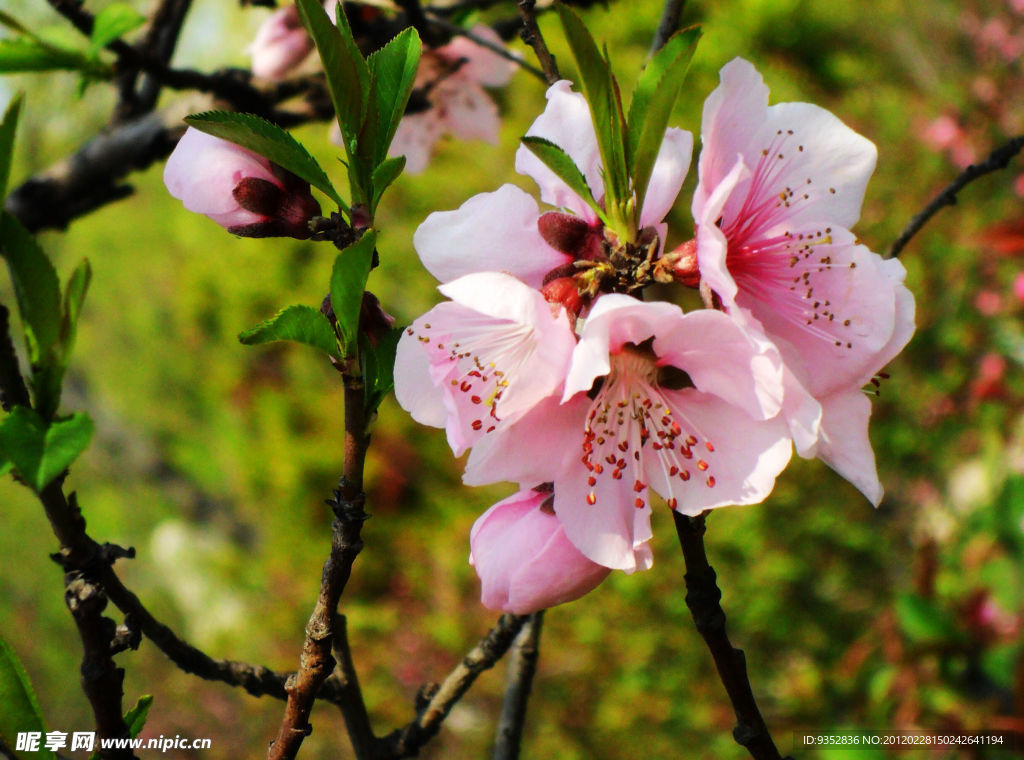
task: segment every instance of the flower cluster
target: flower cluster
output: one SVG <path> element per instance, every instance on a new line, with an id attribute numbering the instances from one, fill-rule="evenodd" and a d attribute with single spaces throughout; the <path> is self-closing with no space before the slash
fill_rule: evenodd
<path id="1" fill-rule="evenodd" d="M 576 598 L 596 587 L 612 568 L 629 572 L 650 567 L 652 491 L 682 514 L 696 515 L 715 507 L 758 503 L 767 497 L 795 447 L 803 457 L 819 456 L 877 504 L 882 494 L 868 437 L 869 398 L 860 389 L 910 340 L 914 306 L 898 261 L 880 259 L 851 234 L 876 157 L 874 146 L 822 108 L 797 102 L 768 106 L 768 90 L 752 65 L 738 58 L 722 69 L 721 84 L 705 102 L 698 184 L 692 205 L 697 237 L 667 251 L 665 217 L 674 205 L 691 161 L 692 135 L 673 127 L 666 131 L 632 232 L 608 229 L 590 204 L 524 146 L 516 156 L 516 169 L 536 181 L 543 201 L 557 208 L 543 213 L 532 196 L 511 184 L 470 199 L 455 211 L 432 213 L 413 237 L 416 250 L 448 299 L 409 326 L 398 347 L 394 384 L 398 401 L 421 423 L 444 428 L 455 455 L 470 451 L 463 480 L 471 485 L 512 480 L 521 491 L 493 506 L 478 520 L 471 537 L 471 561 L 482 578 L 484 605 L 521 614 Z M 588 103 L 563 80 L 549 88 L 546 109 L 527 132 L 562 147 L 578 167 L 599 205 L 604 195 L 600 154 Z M 674 303 L 640 300 L 642 289 L 656 280 L 700 289 L 708 308 L 685 312 Z"/>

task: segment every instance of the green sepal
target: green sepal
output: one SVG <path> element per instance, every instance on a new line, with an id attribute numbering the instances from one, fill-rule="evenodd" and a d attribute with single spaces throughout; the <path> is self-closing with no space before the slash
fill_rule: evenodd
<path id="1" fill-rule="evenodd" d="M 293 305 L 282 310 L 273 317 L 239 334 L 239 341 L 246 345 L 257 345 L 275 341 L 292 341 L 312 347 L 336 358 L 341 358 L 336 338 L 329 319 L 319 309 L 306 305 Z"/>
<path id="2" fill-rule="evenodd" d="M 0 709 L 0 739 L 12 752 L 16 746 L 17 733 L 32 732 L 45 733 L 45 726 L 41 710 L 26 672 L 19 659 L 4 638 L 0 635 Z M 41 749 L 36 752 L 17 752 L 15 758 L 54 758 L 54 752 Z"/>
<path id="3" fill-rule="evenodd" d="M 648 63 L 639 77 L 629 109 L 627 136 L 627 163 L 635 192 L 637 208 L 642 209 L 647 189 L 672 111 L 701 35 L 700 28 L 695 26 L 674 33 Z"/>
<path id="4" fill-rule="evenodd" d="M 368 338 L 361 334 L 359 338 L 360 344 L 360 353 L 365 391 L 365 407 L 368 414 L 375 411 L 394 387 L 394 365 L 398 342 L 405 328 L 391 328 L 391 330 L 379 338 L 376 345 L 372 345 Z"/>
<path id="5" fill-rule="evenodd" d="M 17 124 L 24 98 L 22 93 L 18 93 L 9 103 L 0 124 L 0 207 L 2 207 L 7 191 L 13 158 L 13 148 Z"/>
<path id="6" fill-rule="evenodd" d="M 358 331 L 358 324 L 363 294 L 371 267 L 376 240 L 376 231 L 371 229 L 366 231 L 360 239 L 343 250 L 336 257 L 331 275 L 330 298 L 336 320 L 337 330 L 344 356 L 349 357 L 354 355 L 357 348 L 356 338 Z"/>
<path id="7" fill-rule="evenodd" d="M 38 494 L 73 463 L 88 445 L 93 433 L 93 423 L 86 413 L 78 413 L 49 423 L 35 411 L 25 407 L 15 406 L 0 424 L 0 458 L 10 462 L 21 479 Z"/>
<path id="8" fill-rule="evenodd" d="M 596 201 L 583 173 L 564 149 L 545 138 L 534 136 L 524 136 L 520 141 L 549 168 L 559 178 L 568 185 L 570 189 L 586 202 L 607 225 L 608 220 L 604 210 Z"/>
<path id="9" fill-rule="evenodd" d="M 604 172 L 605 190 L 604 200 L 611 227 L 624 239 L 632 239 L 634 222 L 627 215 L 626 207 L 631 197 L 631 192 L 625 148 L 626 127 L 619 91 L 606 54 L 602 55 L 589 31 L 578 16 L 566 6 L 556 2 L 556 8 L 572 52 L 579 68 L 582 89 L 590 109 Z"/>
<path id="10" fill-rule="evenodd" d="M 96 56 L 102 48 L 121 36 L 142 26 L 146 21 L 146 16 L 140 13 L 130 5 L 122 2 L 117 2 L 103 8 L 95 17 L 93 28 L 90 38 L 89 55 Z"/>
<path id="11" fill-rule="evenodd" d="M 186 123 L 205 133 L 227 140 L 262 156 L 285 169 L 320 190 L 343 209 L 347 207 L 323 170 L 302 144 L 289 133 L 276 125 L 256 115 L 222 111 L 213 111 L 190 115 L 185 118 Z"/>

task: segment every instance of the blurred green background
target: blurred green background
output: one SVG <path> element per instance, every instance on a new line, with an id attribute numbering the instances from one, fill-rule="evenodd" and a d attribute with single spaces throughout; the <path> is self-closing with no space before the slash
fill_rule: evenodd
<path id="1" fill-rule="evenodd" d="M 1021 283 L 1024 225 L 1019 162 L 972 185 L 902 253 L 918 306 L 917 333 L 875 398 L 872 437 L 887 498 L 878 510 L 819 462 L 794 461 L 764 505 L 718 510 L 708 520 L 709 555 L 718 572 L 733 642 L 745 650 L 755 692 L 780 749 L 792 752 L 795 736 L 853 728 L 957 732 L 1024 728 L 1024 657 L 1021 644 L 1024 537 L 1024 337 Z M 95 539 L 136 546 L 139 556 L 117 568 L 157 616 L 208 653 L 293 670 L 329 543 L 329 511 L 323 502 L 340 473 L 342 410 L 338 375 L 313 352 L 296 347 L 243 347 L 235 335 L 290 303 L 320 304 L 335 253 L 324 243 L 234 238 L 166 195 L 159 166 L 132 177 L 138 193 L 42 238 L 63 277 L 85 255 L 95 272 L 63 407 L 88 411 L 98 425 L 95 442 L 70 475 Z M 879 0 L 870 4 L 816 0 L 690 0 L 683 19 L 706 30 L 674 122 L 699 134 L 701 105 L 723 64 L 738 54 L 756 63 L 777 101 L 802 100 L 824 105 L 878 145 L 880 158 L 856 232 L 872 249 L 883 253 L 909 219 L 963 166 L 1024 129 L 1024 2 Z M 523 757 L 581 759 L 746 757 L 731 738 L 732 711 L 684 603 L 683 564 L 665 508 L 655 513 L 655 568 L 630 577 L 615 574 L 591 595 L 547 614 Z M 477 515 L 511 488 L 467 489 L 439 430 L 419 428 L 390 399 L 381 410 L 368 463 L 370 522 L 343 604 L 359 674 L 378 734 L 409 721 L 418 686 L 441 678 L 493 623 L 467 561 L 469 529 Z M 0 630 L 26 664 L 51 730 L 89 730 L 92 718 L 77 681 L 81 645 L 63 602 L 61 571 L 47 556 L 58 548 L 38 503 L 8 478 L 0 484 Z M 425 175 L 401 178 L 382 206 L 382 263 L 370 286 L 402 323 L 440 299 L 411 246 L 412 231 L 426 215 L 509 181 L 535 191 L 511 166 L 518 138 L 543 107 L 543 85 L 522 72 L 496 97 L 505 116 L 500 145 L 445 141 Z M 126 707 L 143 693 L 156 696 L 144 736 L 211 737 L 203 758 L 260 757 L 280 721 L 282 703 L 182 674 L 146 640 L 138 652 L 117 657 L 127 670 Z M 105 122 L 114 98 L 101 84 L 77 100 L 73 75 L 0 79 L 0 102 L 19 88 L 29 91 L 13 179 L 19 181 L 79 146 Z M 197 0 L 175 62 L 203 68 L 247 64 L 244 47 L 268 11 Z M 481 758 L 491 742 L 503 687 L 503 663 L 481 678 L 422 757 Z M 585 12 L 597 39 L 606 40 L 627 90 L 645 56 L 661 7 L 645 0 Z M 351 757 L 339 712 L 321 704 L 303 757 Z M 670 219 L 670 247 L 691 237 L 690 178 Z M 300 129 L 299 138 L 340 175 L 324 124 Z M 37 0 L 14 0 L 7 12 L 37 23 L 62 23 Z M 550 17 L 541 21 L 566 75 L 573 67 Z M 484 15 L 484 21 L 515 13 L 512 4 Z M 889 755 L 844 751 L 845 760 Z M 988 756 L 968 751 L 927 756 Z"/>

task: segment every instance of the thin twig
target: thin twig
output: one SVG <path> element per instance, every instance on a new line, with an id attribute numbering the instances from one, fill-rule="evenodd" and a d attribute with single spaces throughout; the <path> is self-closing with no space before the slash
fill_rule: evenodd
<path id="1" fill-rule="evenodd" d="M 673 510 L 673 516 L 686 567 L 685 581 L 687 590 L 686 601 L 698 630 L 708 646 L 735 713 L 738 722 L 732 733 L 736 742 L 745 747 L 756 760 L 780 760 L 780 755 L 757 706 L 749 680 L 743 651 L 733 647 L 727 635 L 725 614 L 720 604 L 721 592 L 717 585 L 715 572 L 708 562 L 704 546 L 705 519 L 703 515 L 692 518 Z"/>
<path id="2" fill-rule="evenodd" d="M 163 0 L 152 17 L 149 31 L 144 39 L 139 43 L 138 48 L 153 55 L 166 66 L 170 63 L 186 17 L 190 9 L 192 0 Z M 162 88 L 162 83 L 158 77 L 149 74 L 143 81 L 134 103 L 137 113 L 147 112 L 155 106 Z"/>
<path id="3" fill-rule="evenodd" d="M 347 635 L 347 621 L 344 615 L 335 615 L 335 629 L 332 647 L 332 652 L 338 666 L 335 674 L 340 679 L 342 699 L 340 706 L 345 722 L 347 731 L 357 760 L 374 760 L 377 741 L 375 737 L 358 680 Z"/>
<path id="4" fill-rule="evenodd" d="M 446 716 L 482 672 L 492 667 L 506 652 L 529 617 L 506 614 L 501 617 L 496 625 L 463 659 L 451 672 L 440 686 L 433 684 L 424 687 L 416 718 L 404 727 L 381 739 L 377 757 L 381 760 L 397 760 L 415 756 L 421 747 L 437 733 Z"/>
<path id="5" fill-rule="evenodd" d="M 543 610 L 531 615 L 515 640 L 507 665 L 507 686 L 496 733 L 496 740 L 492 760 L 516 760 L 519 756 L 527 706 L 539 655 L 540 637 L 544 614 Z"/>
<path id="6" fill-rule="evenodd" d="M 503 46 L 478 35 L 471 30 L 454 24 L 435 14 L 429 14 L 428 19 L 431 24 L 455 36 L 461 36 L 507 60 L 511 61 L 521 68 L 543 81 L 548 81 L 545 73 L 538 68 L 527 62 L 519 55 Z"/>
<path id="7" fill-rule="evenodd" d="M 519 0 L 518 6 L 523 23 L 523 28 L 521 32 L 521 37 L 526 44 L 533 48 L 540 64 L 548 84 L 553 84 L 561 79 L 557 66 L 556 60 L 548 48 L 537 24 L 535 8 L 537 0 Z"/>
<path id="8" fill-rule="evenodd" d="M 992 152 L 984 161 L 967 167 L 918 214 L 913 218 L 890 248 L 888 256 L 897 257 L 913 236 L 943 207 L 955 205 L 957 201 L 956 194 L 968 184 L 979 177 L 1007 167 L 1009 163 L 1024 147 L 1024 135 L 1013 138 Z"/>
<path id="9" fill-rule="evenodd" d="M 687 0 L 666 0 L 663 11 L 648 55 L 652 55 L 664 46 L 673 33 L 678 30 L 681 16 Z"/>

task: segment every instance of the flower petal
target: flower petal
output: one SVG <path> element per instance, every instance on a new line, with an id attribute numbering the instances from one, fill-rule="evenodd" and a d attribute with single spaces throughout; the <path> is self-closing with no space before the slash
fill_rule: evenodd
<path id="1" fill-rule="evenodd" d="M 425 266 L 437 279 L 446 282 L 474 272 L 503 271 L 516 276 L 528 285 L 539 288 L 545 275 L 553 269 L 571 261 L 570 257 L 551 248 L 542 238 L 537 226 L 539 211 L 536 200 L 515 185 L 504 185 L 496 191 L 477 195 L 467 201 L 458 210 L 431 213 L 414 234 L 413 243 Z"/>
<path id="2" fill-rule="evenodd" d="M 644 202 L 639 221 L 641 228 L 656 224 L 662 221 L 674 204 L 687 173 L 692 157 L 693 137 L 690 132 L 675 128 L 668 128 L 662 142 L 645 195 Z"/>
<path id="3" fill-rule="evenodd" d="M 611 569 L 592 562 L 579 552 L 568 539 L 557 517 L 541 507 L 551 494 L 532 491 L 520 492 L 492 506 L 474 524 L 470 537 L 471 551 L 470 562 L 476 569 L 482 584 L 482 602 L 487 608 L 515 614 L 526 614 L 577 599 L 592 590 L 606 578 Z"/>
<path id="4" fill-rule="evenodd" d="M 446 59 L 453 62 L 461 59 L 465 61 L 456 73 L 457 77 L 488 87 L 500 87 L 507 84 L 518 67 L 516 63 L 484 47 L 465 37 L 455 36 L 450 43 L 440 48 L 436 52 Z M 478 37 L 499 46 L 504 47 L 504 41 L 492 28 L 484 24 L 476 24 L 470 30 Z"/>
<path id="5" fill-rule="evenodd" d="M 883 490 L 878 478 L 875 459 L 868 435 L 868 424 L 871 412 L 870 400 L 858 387 L 850 390 L 837 393 L 822 400 L 823 412 L 818 457 L 851 483 L 876 507 L 881 503 Z"/>
<path id="6" fill-rule="evenodd" d="M 603 197 L 599 150 L 589 108 L 583 96 L 571 90 L 571 83 L 563 80 L 552 85 L 547 92 L 548 102 L 544 112 L 536 119 L 527 132 L 527 136 L 539 136 L 556 144 L 570 156 L 583 174 L 598 201 Z M 596 215 L 586 202 L 577 195 L 525 146 L 521 146 L 516 153 L 515 167 L 517 172 L 531 176 L 540 188 L 543 202 L 568 209 L 592 223 L 596 222 Z"/>

